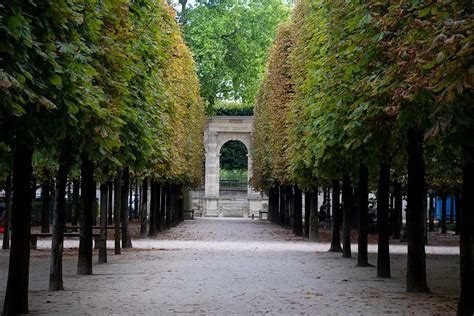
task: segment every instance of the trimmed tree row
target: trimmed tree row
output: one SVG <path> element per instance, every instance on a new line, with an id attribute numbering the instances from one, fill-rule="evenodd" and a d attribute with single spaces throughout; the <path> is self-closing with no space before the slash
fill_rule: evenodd
<path id="1" fill-rule="evenodd" d="M 80 238 L 77 274 L 92 274 L 93 226 L 100 225 L 99 262 L 106 263 L 106 225 L 115 224 L 115 253 L 132 245 L 128 224 L 130 219 L 129 206 L 133 191 L 138 204 L 137 182 L 141 183 L 140 215 L 143 235 L 150 220 L 149 234 L 176 225 L 183 220 L 182 197 L 186 191 L 200 183 L 202 176 L 204 110 L 192 55 L 184 44 L 172 7 L 161 1 L 108 0 L 71 2 L 11 1 L 0 5 L 0 17 L 2 44 L 0 55 L 0 96 L 2 103 L 0 111 L 0 182 L 5 183 L 9 211 L 11 231 L 11 246 L 8 281 L 3 311 L 5 315 L 28 313 L 28 290 L 32 204 L 39 181 L 42 194 L 42 232 L 49 230 L 48 214 L 53 213 L 50 290 L 63 290 L 62 259 L 65 225 L 67 221 L 80 226 Z M 96 223 L 97 209 L 100 209 L 100 221 Z M 72 205 L 72 212 L 66 212 L 67 205 Z M 151 194 L 150 207 L 146 202 Z M 7 239 L 3 246 L 10 246 Z"/>
<path id="2" fill-rule="evenodd" d="M 425 250 L 427 225 L 433 228 L 433 200 L 427 204 L 427 196 L 435 194 L 445 201 L 447 194 L 456 195 L 457 208 L 456 221 L 460 236 L 461 294 L 458 309 L 460 316 L 474 313 L 474 303 L 466 297 L 473 292 L 474 274 L 472 189 L 470 185 L 473 160 L 473 81 L 472 62 L 473 24 L 472 1 L 426 2 L 400 1 L 392 4 L 385 1 L 344 2 L 299 0 L 296 4 L 291 20 L 281 25 L 268 60 L 267 71 L 256 100 L 253 146 L 253 186 L 269 193 L 269 220 L 285 225 L 293 222 L 295 234 L 299 234 L 300 219 L 298 205 L 293 200 L 299 189 L 306 191 L 309 214 L 307 236 L 318 229 L 312 219 L 311 196 L 320 187 L 332 187 L 332 237 L 330 251 L 342 252 L 343 257 L 351 257 L 350 234 L 352 226 L 358 226 L 358 266 L 367 266 L 368 196 L 370 191 L 376 195 L 378 240 L 377 277 L 390 277 L 389 239 L 392 232 L 394 238 L 405 238 L 408 243 L 407 279 L 406 288 L 408 292 L 429 292 L 426 276 L 426 257 Z M 406 229 L 401 237 L 403 194 L 407 197 Z M 443 202 L 442 229 L 446 232 L 446 202 Z M 342 225 L 342 246 L 340 233 Z"/>

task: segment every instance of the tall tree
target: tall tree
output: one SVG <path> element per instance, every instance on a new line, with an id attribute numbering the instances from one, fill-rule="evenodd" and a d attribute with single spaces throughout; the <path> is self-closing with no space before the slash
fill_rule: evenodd
<path id="1" fill-rule="evenodd" d="M 108 197 L 109 191 L 108 193 L 109 186 L 107 182 L 104 181 L 100 183 L 100 236 L 99 243 L 100 241 L 99 250 L 99 256 L 98 263 L 107 263 L 107 223 Z"/>
<path id="2" fill-rule="evenodd" d="M 11 173 L 8 173 L 5 179 L 5 212 L 3 216 L 3 226 L 4 228 L 2 244 L 2 249 L 10 249 L 10 222 L 11 214 L 12 192 L 12 177 Z"/>
<path id="3" fill-rule="evenodd" d="M 197 63 L 203 98 L 211 106 L 219 99 L 229 99 L 240 100 L 246 103 L 253 103 L 254 96 L 260 84 L 265 65 L 267 50 L 273 41 L 278 23 L 288 17 L 289 9 L 281 0 L 253 0 L 244 2 L 233 0 L 212 2 L 204 1 L 198 1 L 196 5 L 186 10 L 186 23 L 184 27 L 184 32 L 186 41 L 194 55 Z"/>
<path id="4" fill-rule="evenodd" d="M 332 180 L 332 217 L 331 240 L 331 245 L 329 251 L 332 252 L 342 252 L 340 233 L 340 228 L 342 220 L 341 216 L 342 210 L 340 204 L 340 184 L 339 180 Z"/>
<path id="5" fill-rule="evenodd" d="M 25 197 L 31 196 L 31 190 L 30 183 L 32 171 L 32 160 L 33 150 L 29 145 L 19 143 L 14 150 L 13 163 L 13 188 L 11 226 L 11 245 L 6 293 L 3 310 L 3 314 L 8 315 L 28 314 L 28 293 L 29 275 L 31 212 L 31 200 Z"/>
<path id="6" fill-rule="evenodd" d="M 123 178 L 121 194 L 122 194 L 121 199 L 121 230 L 122 244 L 122 248 L 131 248 L 132 244 L 129 229 L 129 210 L 128 197 L 133 193 L 129 191 L 130 177 L 129 169 L 125 168 L 123 171 Z"/>
<path id="7" fill-rule="evenodd" d="M 358 249 L 357 266 L 362 267 L 370 266 L 368 259 L 368 189 L 369 171 L 367 167 L 362 163 L 361 163 L 359 167 L 358 191 L 359 215 L 359 222 L 358 245 Z"/>
<path id="8" fill-rule="evenodd" d="M 62 269 L 63 245 L 65 223 L 66 211 L 66 191 L 67 179 L 71 168 L 73 156 L 73 151 L 71 147 L 71 143 L 68 141 L 63 144 L 59 159 L 59 166 L 56 183 L 56 197 L 53 221 L 53 231 L 51 251 L 50 273 L 49 284 L 49 290 L 52 291 L 64 290 Z"/>
<path id="9" fill-rule="evenodd" d="M 82 204 L 80 216 L 80 238 L 77 271 L 78 275 L 92 275 L 92 257 L 93 247 L 92 224 L 92 218 L 94 210 L 94 204 L 96 189 L 94 179 L 94 164 L 87 155 L 83 154 L 81 157 L 81 204 Z"/>
<path id="10" fill-rule="evenodd" d="M 342 254 L 344 258 L 352 258 L 351 249 L 351 222 L 350 217 L 351 211 L 353 207 L 353 190 L 350 176 L 346 173 L 343 177 L 342 191 L 343 205 L 343 249 Z"/>

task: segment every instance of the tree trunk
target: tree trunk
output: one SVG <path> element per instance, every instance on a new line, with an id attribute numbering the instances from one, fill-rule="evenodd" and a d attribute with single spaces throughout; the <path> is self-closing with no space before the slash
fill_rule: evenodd
<path id="1" fill-rule="evenodd" d="M 268 193 L 268 207 L 267 220 L 271 222 L 272 222 L 272 211 L 274 200 L 273 202 L 272 187 L 268 190 L 267 195 Z"/>
<path id="2" fill-rule="evenodd" d="M 184 207 L 183 200 L 183 187 L 182 185 L 178 185 L 177 188 L 177 203 L 178 219 L 178 223 L 181 223 L 184 219 L 184 212 L 183 205 Z"/>
<path id="3" fill-rule="evenodd" d="M 127 211 L 128 219 L 127 223 L 131 221 L 133 217 L 133 209 L 132 211 L 133 203 L 133 188 L 132 181 L 129 179 L 128 204 Z"/>
<path id="4" fill-rule="evenodd" d="M 461 286 L 460 299 L 458 305 L 457 315 L 474 315 L 474 301 L 471 294 L 474 293 L 474 189 L 474 162 L 470 161 L 464 164 L 463 168 L 462 201 L 462 206 L 457 212 L 457 218 L 460 222 L 460 280 Z"/>
<path id="5" fill-rule="evenodd" d="M 268 220 L 272 222 L 273 223 L 277 223 L 278 221 L 278 204 L 279 202 L 278 197 L 279 199 L 278 192 L 278 188 L 274 186 L 272 186 L 269 191 L 269 195 L 268 216 Z"/>
<path id="6" fill-rule="evenodd" d="M 121 222 L 121 201 L 122 193 L 121 195 L 122 183 L 122 169 L 118 168 L 116 176 L 114 182 L 114 250 L 116 255 L 121 254 L 121 246 L 120 242 L 121 228 L 120 226 Z"/>
<path id="7" fill-rule="evenodd" d="M 272 222 L 278 225 L 279 223 L 280 225 L 280 195 L 279 186 L 276 186 L 275 185 L 273 195 L 274 193 L 274 202 L 273 215 Z"/>
<path id="8" fill-rule="evenodd" d="M 155 199 L 155 231 L 158 232 L 162 232 L 163 230 L 162 216 L 161 212 L 162 212 L 161 206 L 162 192 L 162 187 L 161 183 L 157 182 L 156 183 L 156 187 L 155 192 L 156 190 Z"/>
<path id="9" fill-rule="evenodd" d="M 160 194 L 159 217 L 160 215 L 160 231 L 164 231 L 165 230 L 165 226 L 166 206 L 166 201 L 167 199 L 165 185 L 161 183 L 160 186 L 160 191 L 156 194 Z"/>
<path id="10" fill-rule="evenodd" d="M 108 200 L 107 223 L 108 225 L 112 225 L 113 223 L 113 203 L 114 205 L 113 196 L 114 192 L 113 187 L 113 183 L 112 181 L 108 181 L 107 183 L 108 187 Z"/>
<path id="11" fill-rule="evenodd" d="M 429 196 L 429 232 L 434 232 L 434 219 L 435 215 L 434 198 L 434 194 L 431 193 Z"/>
<path id="12" fill-rule="evenodd" d="M 307 208 L 307 212 L 310 214 L 309 219 L 309 236 L 308 234 L 309 241 L 318 242 L 320 238 L 319 239 L 318 206 L 318 189 L 319 188 L 315 187 L 315 190 L 307 193 L 309 197 L 307 201 L 309 205 Z"/>
<path id="13" fill-rule="evenodd" d="M 460 215 L 459 215 L 461 211 L 463 203 L 461 196 L 460 194 L 456 195 L 456 201 L 455 226 L 455 235 L 459 235 L 460 231 Z"/>
<path id="14" fill-rule="evenodd" d="M 169 189 L 168 194 L 169 202 L 167 206 L 169 208 L 170 220 L 170 227 L 175 227 L 175 201 L 174 190 L 174 186 L 173 184 L 169 184 Z"/>
<path id="15" fill-rule="evenodd" d="M 302 213 L 302 192 L 299 188 L 298 186 L 294 186 L 293 208 L 293 233 L 297 236 L 303 236 Z"/>
<path id="16" fill-rule="evenodd" d="M 171 217 L 170 219 L 172 228 L 177 226 L 177 208 L 176 210 L 177 204 L 177 186 L 174 184 L 170 184 L 170 198 Z"/>
<path id="17" fill-rule="evenodd" d="M 442 206 L 441 225 L 441 232 L 442 234 L 446 234 L 447 232 L 446 220 L 447 214 L 447 195 L 443 193 L 441 196 L 442 200 Z"/>
<path id="18" fill-rule="evenodd" d="M 178 226 L 181 221 L 182 204 L 181 189 L 181 185 L 176 185 L 175 205 L 175 206 L 176 206 L 176 221 Z"/>
<path id="19" fill-rule="evenodd" d="M 15 315 L 28 313 L 28 296 L 29 274 L 30 252 L 31 206 L 31 194 L 32 160 L 33 149 L 25 144 L 17 144 L 15 150 L 13 160 L 13 190 L 11 220 L 11 246 L 9 262 L 8 278 L 4 303 L 3 315 Z"/>
<path id="20" fill-rule="evenodd" d="M 380 164 L 377 200 L 377 218 L 378 240 L 377 270 L 377 277 L 386 278 L 391 278 L 389 244 L 390 235 L 389 216 L 390 182 L 390 164 L 381 160 Z"/>
<path id="21" fill-rule="evenodd" d="M 326 227 L 332 227 L 332 218 L 331 205 L 332 207 L 331 200 L 331 190 L 328 186 L 328 188 L 326 188 L 324 194 L 324 198 L 323 205 L 326 213 L 326 217 L 325 222 Z"/>
<path id="22" fill-rule="evenodd" d="M 10 248 L 10 223 L 12 203 L 12 177 L 11 173 L 9 173 L 6 178 L 5 185 L 5 205 L 4 224 L 3 243 L 1 248 L 5 250 Z"/>
<path id="23" fill-rule="evenodd" d="M 80 182 L 77 178 L 73 180 L 72 205 L 73 213 L 72 220 L 72 224 L 73 226 L 77 226 L 79 218 L 80 208 L 81 208 L 80 201 L 80 196 L 79 192 L 80 188 Z"/>
<path id="24" fill-rule="evenodd" d="M 310 219 L 311 214 L 310 211 L 310 192 L 306 191 L 304 194 L 305 207 L 303 208 L 305 209 L 304 216 L 304 237 L 307 239 L 309 239 L 309 235 Z"/>
<path id="25" fill-rule="evenodd" d="M 171 188 L 171 184 L 167 183 L 165 183 L 164 186 L 165 186 L 166 194 L 166 212 L 165 227 L 166 229 L 170 229 L 171 228 L 172 220 L 171 218 L 172 214 L 172 203 Z"/>
<path id="26" fill-rule="evenodd" d="M 389 202 L 390 200 L 389 207 L 389 212 L 390 230 L 390 234 L 392 237 L 393 233 L 393 229 L 395 225 L 395 221 L 399 220 L 398 219 L 396 216 L 395 209 L 394 204 L 395 206 L 395 196 L 392 191 L 392 193 L 389 193 Z"/>
<path id="27" fill-rule="evenodd" d="M 339 199 L 340 193 L 340 187 L 339 180 L 333 180 L 332 183 L 332 233 L 331 244 L 329 252 L 342 252 L 340 236 L 341 212 Z"/>
<path id="28" fill-rule="evenodd" d="M 281 185 L 279 185 L 279 222 L 280 226 L 284 227 L 285 225 L 285 221 L 286 205 L 285 201 L 286 201 L 285 195 L 286 193 L 284 187 Z"/>
<path id="29" fill-rule="evenodd" d="M 342 256 L 345 258 L 351 258 L 351 219 L 352 197 L 352 193 L 353 195 L 352 189 L 351 180 L 348 174 L 344 174 L 343 179 L 342 195 L 343 201 L 343 243 Z"/>
<path id="30" fill-rule="evenodd" d="M 144 178 L 142 185 L 142 192 L 140 202 L 140 235 L 141 239 L 146 237 L 147 223 L 147 209 L 148 189 L 148 178 Z"/>
<path id="31" fill-rule="evenodd" d="M 423 198 L 424 200 L 424 186 L 425 166 L 423 154 L 423 134 L 420 130 L 414 129 L 409 129 L 407 133 L 408 141 L 408 223 L 407 221 L 408 235 L 407 278 L 407 292 L 430 292 L 426 280 L 426 263 L 425 242 L 423 233 L 425 224 L 424 219 Z"/>
<path id="32" fill-rule="evenodd" d="M 129 168 L 125 167 L 123 171 L 123 181 L 122 190 L 121 195 L 122 193 L 121 210 L 121 228 L 122 248 L 132 248 L 132 244 L 130 236 L 129 227 L 129 205 L 128 200 L 130 179 Z"/>
<path id="33" fill-rule="evenodd" d="M 401 183 L 397 181 L 394 185 L 394 189 L 395 201 L 394 206 L 396 219 L 392 222 L 394 223 L 393 232 L 393 239 L 400 239 L 401 235 L 402 218 L 403 204 L 402 187 Z"/>
<path id="34" fill-rule="evenodd" d="M 66 222 L 69 222 L 69 224 L 72 220 L 72 184 L 70 180 L 70 178 L 69 177 L 67 182 L 66 197 L 67 195 L 66 202 Z"/>
<path id="35" fill-rule="evenodd" d="M 359 194 L 359 189 L 358 182 L 353 181 L 355 182 L 353 186 L 352 195 L 352 203 L 350 223 L 352 229 L 354 229 L 358 230 L 359 220 L 359 215 L 360 211 L 358 198 Z"/>
<path id="36" fill-rule="evenodd" d="M 72 158 L 70 144 L 67 143 L 63 145 L 59 159 L 59 167 L 56 184 L 56 205 L 54 208 L 53 231 L 52 240 L 50 266 L 49 291 L 57 291 L 64 290 L 63 281 L 62 263 L 63 255 L 63 247 L 66 206 L 66 200 L 65 195 L 66 191 L 67 179 L 70 171 Z"/>
<path id="37" fill-rule="evenodd" d="M 358 199 L 359 209 L 358 248 L 357 267 L 364 267 L 371 266 L 368 261 L 368 183 L 369 171 L 366 165 L 361 163 L 359 168 Z"/>
<path id="38" fill-rule="evenodd" d="M 52 184 L 51 175 L 50 171 L 47 168 L 44 173 L 45 178 L 41 184 L 42 196 L 41 219 L 41 233 L 49 233 L 49 214 L 51 199 L 51 188 Z"/>
<path id="39" fill-rule="evenodd" d="M 156 232 L 156 224 L 157 206 L 156 202 L 157 200 L 156 195 L 160 193 L 157 190 L 158 186 L 156 181 L 152 179 L 151 181 L 150 190 L 150 210 L 149 227 L 148 236 L 153 237 L 151 236 L 155 236 Z"/>
<path id="40" fill-rule="evenodd" d="M 134 198 L 135 196 L 134 205 L 134 212 L 135 218 L 138 214 L 139 210 L 139 189 L 138 180 L 135 180 L 135 187 Z"/>
<path id="41" fill-rule="evenodd" d="M 107 226 L 108 194 L 108 190 L 109 186 L 107 182 L 102 182 L 100 186 L 100 233 L 99 254 L 98 263 L 102 264 L 107 263 Z"/>
<path id="42" fill-rule="evenodd" d="M 92 226 L 97 226 L 98 207 L 99 207 L 97 198 L 96 197 L 97 184 L 94 180 L 93 188 L 94 186 L 94 195 L 91 215 L 92 221 Z"/>
<path id="43" fill-rule="evenodd" d="M 181 5 L 180 19 L 179 19 L 181 24 L 184 25 L 186 24 L 186 13 L 187 9 L 186 8 L 187 0 L 179 0 L 179 2 Z"/>
<path id="44" fill-rule="evenodd" d="M 93 246 L 92 227 L 93 219 L 92 217 L 94 209 L 95 194 L 94 169 L 94 164 L 84 153 L 81 158 L 81 197 L 82 207 L 80 215 L 80 237 L 78 261 L 77 272 L 78 275 L 92 275 L 92 262 Z"/>
<path id="45" fill-rule="evenodd" d="M 37 182 L 37 180 L 35 175 L 33 172 L 31 179 L 31 192 L 30 197 L 31 195 L 31 200 L 34 201 L 36 200 Z"/>
<path id="46" fill-rule="evenodd" d="M 286 186 L 285 190 L 286 192 L 286 198 L 285 219 L 285 227 L 287 228 L 291 228 L 292 226 L 293 221 L 294 203 L 294 198 L 293 187 L 291 186 Z"/>

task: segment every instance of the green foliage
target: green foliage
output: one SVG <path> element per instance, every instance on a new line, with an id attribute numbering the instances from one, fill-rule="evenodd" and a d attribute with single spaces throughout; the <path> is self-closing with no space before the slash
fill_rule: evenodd
<path id="1" fill-rule="evenodd" d="M 275 34 L 277 24 L 288 16 L 289 11 L 287 6 L 280 0 L 249 0 L 243 1 L 231 0 L 223 1 L 198 1 L 195 6 L 187 10 L 184 28 L 186 42 L 190 47 L 196 60 L 198 68 L 198 75 L 201 83 L 203 99 L 212 107 L 218 99 L 228 100 L 237 100 L 247 104 L 252 104 L 263 73 L 267 50 L 270 45 Z"/>
<path id="2" fill-rule="evenodd" d="M 204 113 L 204 106 L 200 96 L 199 83 L 195 70 L 195 66 L 190 52 L 182 40 L 180 31 L 175 19 L 173 10 L 168 6 L 165 22 L 170 28 L 171 47 L 169 51 L 170 55 L 164 67 L 164 75 L 166 91 L 164 94 L 169 116 L 165 139 L 170 139 L 169 157 L 166 162 L 166 172 L 164 176 L 192 187 L 197 186 L 201 183 L 203 176 L 203 164 L 204 149 L 203 145 Z"/>
<path id="3" fill-rule="evenodd" d="M 372 1 L 315 1 L 301 0 L 296 3 L 293 14 L 294 32 L 294 43 L 290 57 L 291 79 L 294 84 L 294 91 L 287 91 L 291 98 L 289 118 L 283 118 L 290 124 L 290 128 L 272 128 L 272 115 L 276 112 L 264 104 L 274 104 L 275 93 L 272 81 L 263 83 L 257 96 L 254 142 L 254 185 L 262 187 L 277 176 L 273 163 L 290 158 L 291 177 L 302 186 L 308 186 L 317 178 L 321 181 L 340 178 L 343 172 L 356 176 L 359 162 L 366 164 L 373 174 L 381 160 L 393 164 L 393 173 L 399 180 L 403 179 L 407 128 L 416 128 L 426 132 L 426 151 L 431 184 L 435 187 L 455 188 L 463 160 L 474 147 L 472 128 L 474 115 L 472 106 L 473 74 L 473 21 L 471 3 L 458 1 L 400 1 L 396 2 Z M 272 139 L 285 139 L 289 140 L 287 152 L 268 150 L 268 144 L 272 144 Z M 281 58 L 274 60 L 270 58 L 268 68 L 282 69 Z"/>
<path id="4" fill-rule="evenodd" d="M 39 175 L 44 170 L 53 170 L 61 148 L 71 148 L 73 158 L 86 153 L 102 171 L 99 176 L 107 178 L 116 167 L 129 166 L 137 176 L 155 176 L 189 185 L 198 185 L 202 178 L 202 132 L 204 125 L 204 107 L 199 95 L 199 85 L 192 57 L 185 46 L 172 9 L 164 2 L 149 0 L 135 1 L 125 0 L 87 1 L 11 1 L 0 5 L 0 55 L 0 95 L 2 102 L 0 121 L 2 162 L 9 169 L 9 161 L 3 162 L 3 153 L 23 142 L 36 148 L 34 168 Z"/>
<path id="5" fill-rule="evenodd" d="M 234 181 L 235 182 L 246 183 L 248 180 L 248 170 L 246 169 L 234 169 L 230 170 L 224 169 L 220 169 L 220 180 Z"/>
<path id="6" fill-rule="evenodd" d="M 253 106 L 251 105 L 241 103 L 237 102 L 219 101 L 211 108 L 208 108 L 207 115 L 210 116 L 253 116 Z"/>
<path id="7" fill-rule="evenodd" d="M 291 70 L 289 57 L 293 44 L 293 22 L 284 22 L 279 26 L 274 45 L 270 51 L 269 56 L 267 69 L 260 93 L 265 93 L 265 96 L 258 97 L 256 106 L 258 109 L 255 116 L 255 125 L 266 124 L 269 129 L 261 131 L 261 127 L 256 127 L 253 141 L 255 147 L 264 147 L 262 154 L 266 150 L 270 159 L 262 161 L 262 155 L 257 151 L 254 153 L 254 171 L 257 176 L 263 172 L 255 169 L 270 167 L 271 171 L 271 178 L 276 180 L 280 184 L 284 185 L 292 183 L 289 166 L 288 149 L 288 133 L 289 119 L 288 115 L 293 97 L 293 84 L 290 72 Z M 253 185 L 257 187 L 265 187 L 268 180 L 258 180 L 254 175 Z M 267 133 L 267 136 L 259 135 L 261 133 Z"/>
<path id="8" fill-rule="evenodd" d="M 230 141 L 225 143 L 222 147 L 220 151 L 220 166 L 221 170 L 239 170 L 243 169 L 243 170 L 247 169 L 248 165 L 247 148 L 242 142 L 238 141 Z"/>
<path id="9" fill-rule="evenodd" d="M 252 168 L 252 176 L 250 180 L 251 185 L 255 188 L 264 191 L 273 185 L 275 181 L 271 173 L 271 157 L 267 147 L 270 137 L 269 131 L 270 127 L 270 113 L 268 105 L 268 88 L 267 90 L 268 81 L 264 79 L 256 97 L 256 101 L 254 111 L 254 119 L 252 141 L 252 150 L 251 154 L 253 159 Z"/>

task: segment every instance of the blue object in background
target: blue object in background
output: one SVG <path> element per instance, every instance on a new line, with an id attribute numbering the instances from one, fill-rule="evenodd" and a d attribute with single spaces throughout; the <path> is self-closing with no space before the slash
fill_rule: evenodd
<path id="1" fill-rule="evenodd" d="M 456 201 L 455 197 L 448 196 L 446 200 L 446 221 L 448 222 L 450 221 L 451 211 L 451 199 L 453 199 L 454 203 L 454 207 L 453 220 L 456 220 Z M 436 201 L 435 206 L 436 206 L 435 213 L 435 219 L 440 221 L 441 220 L 442 212 L 442 198 L 438 197 L 436 197 Z"/>

